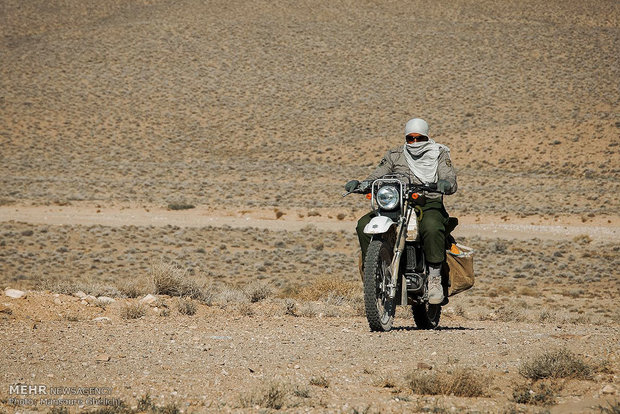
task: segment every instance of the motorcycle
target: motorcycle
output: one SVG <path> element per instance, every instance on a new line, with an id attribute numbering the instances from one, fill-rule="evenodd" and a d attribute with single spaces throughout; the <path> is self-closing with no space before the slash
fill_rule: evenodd
<path id="1" fill-rule="evenodd" d="M 447 304 L 447 296 L 441 304 L 428 304 L 428 269 L 426 265 L 422 243 L 418 230 L 418 221 L 422 218 L 423 212 L 421 207 L 425 204 L 427 193 L 438 193 L 436 184 L 422 185 L 412 184 L 407 176 L 399 175 L 387 175 L 373 181 L 369 188 L 359 189 L 343 194 L 345 196 L 354 193 L 366 194 L 376 215 L 364 228 L 364 233 L 371 235 L 371 240 L 363 264 L 363 280 L 365 311 L 371 331 L 389 331 L 392 326 L 397 305 L 411 306 L 414 322 L 419 329 L 435 329 L 439 323 L 442 305 Z M 446 294 L 446 283 L 442 283 Z"/>

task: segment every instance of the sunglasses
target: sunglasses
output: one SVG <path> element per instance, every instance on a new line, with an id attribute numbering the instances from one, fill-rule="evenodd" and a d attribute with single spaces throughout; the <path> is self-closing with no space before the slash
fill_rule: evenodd
<path id="1" fill-rule="evenodd" d="M 409 142 L 420 142 L 427 141 L 429 137 L 421 135 L 419 136 L 406 136 L 406 141 Z"/>

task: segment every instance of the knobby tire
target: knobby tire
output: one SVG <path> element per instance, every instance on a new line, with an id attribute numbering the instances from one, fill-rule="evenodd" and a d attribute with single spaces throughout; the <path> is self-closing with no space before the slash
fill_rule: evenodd
<path id="1" fill-rule="evenodd" d="M 389 293 L 385 281 L 389 281 L 390 276 L 389 273 L 385 274 L 386 267 L 389 268 L 392 254 L 391 249 L 387 243 L 380 239 L 375 239 L 370 242 L 366 255 L 364 270 L 364 293 L 365 309 L 366 315 L 371 331 L 388 331 L 391 329 L 395 312 L 395 303 L 394 299 L 389 299 Z M 384 309 L 379 309 L 379 302 L 382 302 Z"/>

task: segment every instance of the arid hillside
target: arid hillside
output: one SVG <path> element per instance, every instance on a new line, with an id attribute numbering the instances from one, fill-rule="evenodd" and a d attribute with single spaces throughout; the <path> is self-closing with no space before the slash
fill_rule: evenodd
<path id="1" fill-rule="evenodd" d="M 2 152 L 0 196 L 4 203 L 62 203 L 84 201 L 100 203 L 159 205 L 180 201 L 222 208 L 338 207 L 347 210 L 363 205 L 358 199 L 337 197 L 349 178 L 363 178 L 389 148 L 401 145 L 404 122 L 415 115 L 429 120 L 432 137 L 450 146 L 462 189 L 448 202 L 455 213 L 542 214 L 616 215 L 620 207 L 618 181 L 620 120 L 618 116 L 620 55 L 618 51 L 620 7 L 615 1 L 496 2 L 492 1 L 400 2 L 192 1 L 23 2 L 10 0 L 2 2 L 0 78 L 0 135 Z"/>

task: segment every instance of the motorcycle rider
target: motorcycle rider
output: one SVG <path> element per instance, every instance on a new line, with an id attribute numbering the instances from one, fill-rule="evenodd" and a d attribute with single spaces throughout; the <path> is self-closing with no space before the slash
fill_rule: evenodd
<path id="1" fill-rule="evenodd" d="M 369 190 L 373 181 L 385 175 L 398 173 L 408 176 L 413 184 L 425 184 L 436 183 L 438 191 L 448 195 L 455 193 L 457 189 L 456 175 L 450 157 L 450 151 L 447 146 L 440 144 L 429 138 L 427 122 L 419 118 L 413 118 L 405 124 L 405 145 L 389 150 L 373 173 L 360 183 L 356 180 L 349 181 L 345 186 L 345 190 L 349 192 L 356 190 L 361 191 Z M 441 304 L 444 299 L 443 288 L 441 284 L 441 266 L 445 259 L 445 245 L 446 237 L 454 226 L 449 220 L 449 216 L 444 207 L 442 194 L 427 193 L 425 205 L 421 207 L 422 211 L 419 232 L 423 245 L 427 265 L 429 270 L 429 304 Z M 374 216 L 374 211 L 359 218 L 356 229 L 364 261 L 371 236 L 364 233 L 363 229 Z"/>

